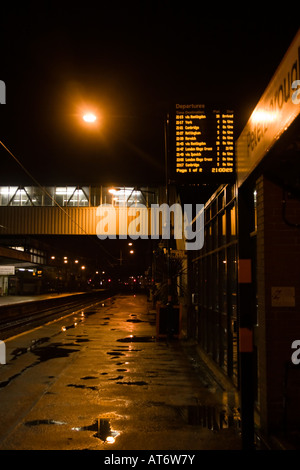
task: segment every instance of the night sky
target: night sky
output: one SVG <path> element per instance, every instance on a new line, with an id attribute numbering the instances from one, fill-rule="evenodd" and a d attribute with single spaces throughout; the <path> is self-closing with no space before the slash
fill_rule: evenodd
<path id="1" fill-rule="evenodd" d="M 229 107 L 235 110 L 238 136 L 296 33 L 300 23 L 291 10 L 275 15 L 246 7 L 230 10 L 228 6 L 219 9 L 214 2 L 210 11 L 204 10 L 201 2 L 107 2 L 45 2 L 8 2 L 1 6 L 1 48 L 0 79 L 6 82 L 6 105 L 0 106 L 0 139 L 13 153 L 32 176 L 42 185 L 101 185 L 117 184 L 145 186 L 164 182 L 164 153 L 163 128 L 165 115 L 175 103 L 204 103 Z M 7 152 L 1 148 L 0 184 L 34 184 Z M 90 106 L 101 114 L 99 129 L 84 126 L 80 118 L 81 112 Z"/>

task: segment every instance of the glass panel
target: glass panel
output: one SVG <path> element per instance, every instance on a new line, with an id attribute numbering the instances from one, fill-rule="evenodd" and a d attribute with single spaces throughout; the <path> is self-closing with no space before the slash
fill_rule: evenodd
<path id="1" fill-rule="evenodd" d="M 20 206 L 31 205 L 31 203 L 27 193 L 26 193 L 24 189 L 18 189 L 14 194 L 11 199 L 10 201 L 10 205 L 15 206 Z"/>
<path id="2" fill-rule="evenodd" d="M 238 379 L 238 340 L 237 297 L 237 254 L 236 247 L 235 246 L 228 248 L 227 270 L 228 268 L 228 308 L 229 330 L 229 343 L 230 349 L 229 368 L 228 372 L 232 377 L 236 386 Z"/>
<path id="3" fill-rule="evenodd" d="M 1 187 L 0 190 L 0 204 L 3 205 L 8 205 L 18 189 L 18 187 L 12 187 L 8 186 L 6 187 Z"/>

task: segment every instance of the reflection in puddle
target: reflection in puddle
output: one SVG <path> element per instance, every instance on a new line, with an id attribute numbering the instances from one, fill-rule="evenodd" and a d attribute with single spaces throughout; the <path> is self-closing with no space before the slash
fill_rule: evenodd
<path id="1" fill-rule="evenodd" d="M 36 420 L 28 421 L 24 423 L 26 426 L 30 426 L 45 425 L 63 425 L 67 423 L 59 421 L 48 419 L 42 419 L 40 420 Z"/>
<path id="2" fill-rule="evenodd" d="M 184 420 L 188 425 L 195 425 L 204 427 L 213 431 L 219 431 L 225 429 L 231 428 L 240 429 L 240 416 L 238 412 L 230 411 L 226 409 L 208 405 L 191 405 L 189 406 L 178 407 L 177 409 Z"/>
<path id="3" fill-rule="evenodd" d="M 66 331 L 69 329 L 75 328 L 77 326 L 77 322 L 74 322 L 72 325 L 64 326 L 61 327 L 61 331 L 65 332 Z"/>
<path id="4" fill-rule="evenodd" d="M 72 430 L 81 431 L 96 431 L 96 435 L 95 433 L 94 436 L 100 439 L 104 442 L 109 444 L 113 444 L 114 443 L 117 436 L 119 436 L 119 432 L 111 429 L 111 427 L 108 419 L 104 419 L 98 418 L 92 425 L 88 426 L 72 428 Z"/>

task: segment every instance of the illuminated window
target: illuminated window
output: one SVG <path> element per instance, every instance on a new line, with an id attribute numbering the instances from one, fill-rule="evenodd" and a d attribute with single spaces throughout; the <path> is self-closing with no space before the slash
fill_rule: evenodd
<path id="1" fill-rule="evenodd" d="M 120 206 L 138 204 L 145 204 L 145 200 L 143 196 L 141 191 L 134 188 L 126 187 L 122 188 L 110 188 L 108 192 L 111 194 L 112 202 L 115 205 Z"/>

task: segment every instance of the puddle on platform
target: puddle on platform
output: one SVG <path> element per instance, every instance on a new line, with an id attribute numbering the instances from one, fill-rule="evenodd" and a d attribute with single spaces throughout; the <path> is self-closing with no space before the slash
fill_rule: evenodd
<path id="1" fill-rule="evenodd" d="M 21 371 L 21 372 L 14 375 L 9 378 L 8 379 L 1 382 L 0 383 L 0 388 L 3 388 L 10 384 L 13 380 L 19 377 L 23 372 L 32 367 L 33 366 L 29 366 L 25 368 Z"/>
<path id="2" fill-rule="evenodd" d="M 97 432 L 93 436 L 98 438 L 105 443 L 112 444 L 114 443 L 116 438 L 120 433 L 117 431 L 111 429 L 110 423 L 108 419 L 97 419 L 94 423 L 88 426 L 78 427 L 73 427 L 71 431 L 90 431 Z M 29 427 L 44 425 L 66 425 L 67 423 L 50 419 L 42 419 L 40 420 L 34 420 L 25 422 L 24 424 Z"/>
<path id="3" fill-rule="evenodd" d="M 114 350 L 106 353 L 107 355 L 118 356 L 122 356 L 126 355 L 122 352 L 117 350 Z"/>
<path id="4" fill-rule="evenodd" d="M 29 365 L 25 367 L 19 372 L 13 375 L 4 381 L 0 382 L 0 388 L 3 388 L 10 384 L 12 381 L 19 377 L 27 370 L 43 362 L 53 359 L 67 357 L 72 353 L 79 351 L 79 349 L 70 349 L 63 346 L 77 346 L 76 344 L 72 343 L 65 344 L 61 343 L 54 343 L 47 346 L 42 347 L 38 347 L 41 343 L 48 340 L 48 338 L 42 338 L 34 343 L 28 348 L 18 348 L 12 353 L 17 354 L 15 357 L 19 357 L 19 355 L 29 352 L 33 354 L 38 357 L 38 360 Z"/>
<path id="5" fill-rule="evenodd" d="M 142 320 L 136 319 L 129 319 L 127 320 L 126 321 L 126 322 L 139 323 L 144 322 Z"/>
<path id="6" fill-rule="evenodd" d="M 116 384 L 125 385 L 134 385 L 141 386 L 148 385 L 148 383 L 143 381 L 133 381 L 131 382 L 116 382 Z"/>
<path id="7" fill-rule="evenodd" d="M 129 343 L 134 342 L 153 342 L 155 341 L 155 337 L 153 336 L 135 336 L 131 335 L 128 337 L 123 338 L 116 340 L 119 342 L 125 342 Z"/>
<path id="8" fill-rule="evenodd" d="M 34 338 L 31 342 L 31 344 L 29 347 L 17 348 L 13 350 L 11 354 L 13 355 L 12 361 L 13 360 L 14 360 L 18 357 L 27 352 L 32 351 L 40 345 L 48 341 L 49 341 L 50 338 L 48 337 L 43 337 L 36 340 Z"/>
<path id="9" fill-rule="evenodd" d="M 90 316 L 96 314 L 100 312 L 100 310 L 88 310 L 90 311 L 85 311 L 84 314 L 84 316 Z"/>
<path id="10" fill-rule="evenodd" d="M 79 349 L 73 349 L 65 347 L 63 346 L 77 346 L 76 344 L 72 343 L 67 344 L 59 343 L 55 343 L 51 344 L 47 347 L 37 348 L 32 351 L 39 359 L 39 362 L 44 362 L 53 359 L 58 358 L 69 357 L 72 353 L 80 351 Z"/>
<path id="11" fill-rule="evenodd" d="M 89 386 L 78 384 L 68 384 L 67 387 L 72 387 L 81 389 L 85 389 L 96 390 L 97 392 L 98 388 L 99 387 L 93 386 Z"/>
<path id="12" fill-rule="evenodd" d="M 194 425 L 209 429 L 213 431 L 218 431 L 230 428 L 240 429 L 240 416 L 238 412 L 230 411 L 221 407 L 205 405 L 189 405 L 191 406 L 176 407 L 177 410 L 188 425 Z"/>

